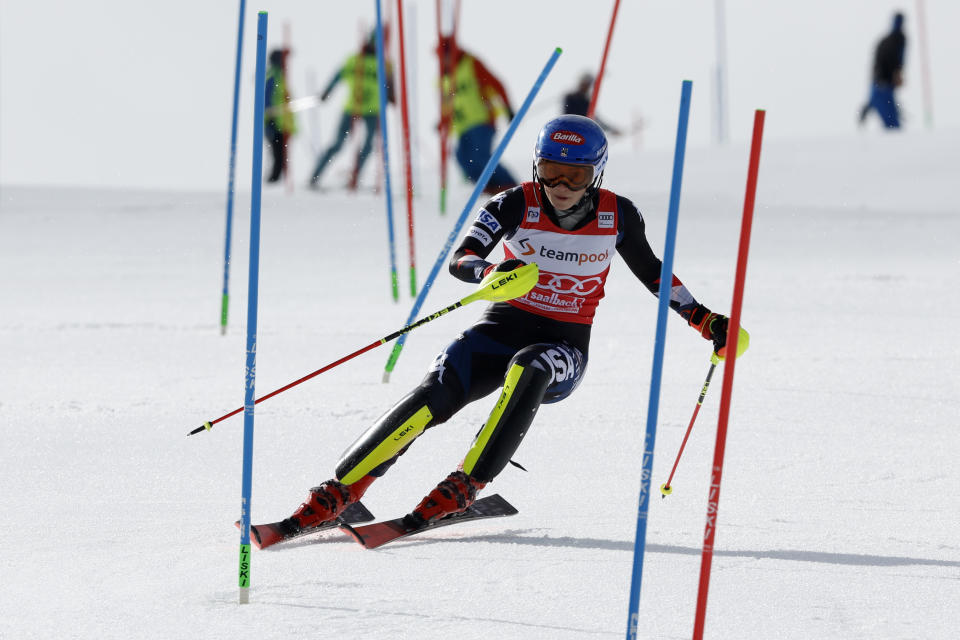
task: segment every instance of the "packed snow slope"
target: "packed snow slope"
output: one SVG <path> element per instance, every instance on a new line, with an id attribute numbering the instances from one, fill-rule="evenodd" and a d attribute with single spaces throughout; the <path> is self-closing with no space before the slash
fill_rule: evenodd
<path id="1" fill-rule="evenodd" d="M 224 238 L 224 194 L 4 187 L 0 199 L 0 313 L 3 536 L 0 638 L 31 638 L 619 638 L 625 632 L 657 302 L 617 260 L 595 324 L 588 376 L 572 398 L 543 408 L 515 457 L 529 472 L 509 466 L 486 491 L 504 494 L 521 512 L 513 517 L 442 529 L 372 552 L 338 534 L 252 555 L 251 604 L 236 604 L 243 418 L 239 415 L 189 439 L 186 432 L 243 404 L 249 213 L 249 169 L 244 169 L 235 217 L 229 331 L 221 337 L 218 326 Z M 742 321 L 753 339 L 736 370 L 706 627 L 708 639 L 948 639 L 960 625 L 960 399 L 958 204 L 960 133 L 939 131 L 769 143 L 763 151 Z M 256 386 L 260 396 L 404 326 L 412 299 L 391 302 L 383 195 L 267 191 L 263 203 Z M 419 380 L 435 354 L 483 311 L 475 303 L 411 333 L 390 384 L 380 382 L 388 348 L 374 350 L 257 406 L 251 514 L 255 523 L 289 516 L 312 487 L 331 476 L 340 452 Z M 651 500 L 639 623 L 644 638 L 691 637 L 722 376 L 719 368 L 674 479 L 674 495 Z M 701 303 L 729 312 L 747 163 L 746 146 L 688 150 L 675 270 Z M 488 396 L 423 436 L 364 500 L 381 519 L 402 515 L 457 464 L 496 399 Z M 652 481 L 654 489 L 666 480 L 709 365 L 710 346 L 671 314 Z M 651 245 L 662 254 L 672 157 L 667 153 L 636 154 L 617 148 L 604 184 L 636 201 L 645 215 Z M 450 214 L 438 215 L 435 183 L 426 183 L 416 201 L 416 257 L 422 284 L 471 189 L 453 185 Z M 449 305 L 473 290 L 442 271 L 420 315 Z M 399 197 L 394 208 L 399 272 L 407 272 L 405 210 Z"/>

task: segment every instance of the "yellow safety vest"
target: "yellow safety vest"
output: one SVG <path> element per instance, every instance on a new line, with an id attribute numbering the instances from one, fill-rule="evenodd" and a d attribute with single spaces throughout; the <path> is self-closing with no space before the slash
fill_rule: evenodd
<path id="1" fill-rule="evenodd" d="M 352 55 L 347 60 L 341 72 L 341 79 L 346 81 L 348 88 L 348 95 L 344 107 L 344 112 L 354 115 L 379 115 L 379 87 L 377 79 L 377 60 L 375 56 L 369 55 Z"/>
<path id="2" fill-rule="evenodd" d="M 493 106 L 481 91 L 480 85 L 474 69 L 473 58 L 465 53 L 458 62 L 454 70 L 453 79 L 453 108 L 452 129 L 455 134 L 459 135 L 479 124 L 489 123 L 494 115 Z M 444 91 L 449 91 L 449 79 L 444 77 Z"/>
<path id="3" fill-rule="evenodd" d="M 266 121 L 273 120 L 280 131 L 291 135 L 295 133 L 297 129 L 294 114 L 288 109 L 281 108 L 286 102 L 287 90 L 284 75 L 281 70 L 275 67 L 271 67 L 267 72 L 267 80 L 273 78 L 274 82 L 274 91 L 271 97 L 271 106 L 276 108 L 264 117 Z"/>

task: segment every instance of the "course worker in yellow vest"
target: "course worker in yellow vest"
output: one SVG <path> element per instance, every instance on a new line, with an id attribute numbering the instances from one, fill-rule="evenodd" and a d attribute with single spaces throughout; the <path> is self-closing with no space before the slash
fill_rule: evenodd
<path id="1" fill-rule="evenodd" d="M 341 80 L 347 84 L 347 95 L 341 117 L 336 128 L 334 141 L 319 157 L 309 184 L 310 188 L 319 189 L 321 177 L 326 168 L 341 149 L 356 123 L 362 119 L 366 130 L 366 136 L 357 158 L 347 187 L 352 190 L 356 190 L 358 177 L 373 147 L 375 133 L 379 130 L 379 120 L 380 106 L 375 43 L 371 37 L 363 46 L 359 54 L 351 55 L 334 75 L 321 95 L 321 100 L 325 101 Z M 391 69 L 391 64 L 387 62 L 387 98 L 389 103 L 395 103 Z"/>
<path id="2" fill-rule="evenodd" d="M 447 103 L 447 113 L 441 114 L 457 138 L 456 158 L 465 175 L 473 182 L 477 182 L 491 157 L 497 116 L 502 111 L 509 122 L 514 118 L 514 113 L 503 84 L 473 55 L 458 47 L 451 37 L 440 40 L 438 51 L 444 72 L 441 81 L 444 94 L 453 97 Z M 519 184 L 507 169 L 498 164 L 484 188 L 484 192 L 492 195 Z"/>

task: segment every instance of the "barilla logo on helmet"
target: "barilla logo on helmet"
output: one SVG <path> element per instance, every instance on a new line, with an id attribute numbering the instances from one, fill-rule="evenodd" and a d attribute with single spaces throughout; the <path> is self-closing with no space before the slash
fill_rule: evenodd
<path id="1" fill-rule="evenodd" d="M 582 136 L 574 132 L 563 130 L 555 131 L 550 138 L 553 142 L 563 143 L 571 145 L 584 145 L 585 140 Z"/>

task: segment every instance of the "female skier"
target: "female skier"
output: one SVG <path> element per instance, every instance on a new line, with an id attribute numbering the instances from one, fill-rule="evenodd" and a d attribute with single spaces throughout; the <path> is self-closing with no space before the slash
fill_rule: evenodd
<path id="1" fill-rule="evenodd" d="M 630 200 L 600 187 L 608 154 L 606 136 L 598 124 L 585 116 L 565 115 L 549 121 L 540 131 L 535 149 L 533 180 L 499 193 L 483 205 L 448 265 L 452 276 L 476 284 L 493 270 L 507 272 L 534 261 L 539 267 L 539 282 L 523 297 L 491 304 L 478 322 L 463 332 L 437 356 L 422 382 L 372 425 L 342 456 L 333 478 L 310 490 L 310 496 L 284 524 L 291 534 L 331 521 L 366 491 L 426 429 L 445 422 L 466 405 L 502 387 L 497 403 L 457 469 L 431 490 L 406 518 L 415 526 L 467 509 L 480 491 L 504 469 L 526 434 L 540 405 L 566 399 L 580 383 L 586 368 L 591 327 L 615 251 L 650 292 L 658 294 L 661 263 L 646 241 L 644 217 Z M 714 346 L 717 355 L 724 357 L 728 318 L 704 307 L 675 276 L 669 306 Z M 485 259 L 502 240 L 505 260 L 495 265 Z M 748 341 L 740 339 L 741 352 Z"/>

